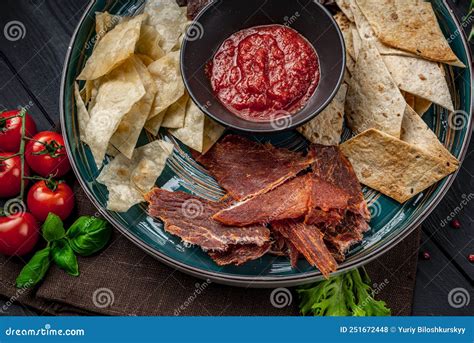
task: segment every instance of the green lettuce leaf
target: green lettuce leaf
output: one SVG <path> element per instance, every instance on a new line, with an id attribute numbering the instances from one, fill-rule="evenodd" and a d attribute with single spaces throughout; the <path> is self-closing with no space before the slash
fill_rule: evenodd
<path id="1" fill-rule="evenodd" d="M 338 275 L 312 286 L 301 287 L 297 290 L 300 296 L 300 310 L 303 315 L 326 316 L 388 316 L 392 313 L 386 306 L 385 302 L 375 300 L 368 276 L 364 270 L 355 269 L 344 274 Z"/>

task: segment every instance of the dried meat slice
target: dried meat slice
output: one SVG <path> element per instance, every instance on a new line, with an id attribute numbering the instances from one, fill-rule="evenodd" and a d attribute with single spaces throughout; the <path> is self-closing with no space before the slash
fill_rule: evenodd
<path id="1" fill-rule="evenodd" d="M 328 278 L 330 273 L 337 269 L 337 263 L 331 253 L 326 246 L 323 239 L 324 235 L 315 225 L 307 225 L 302 222 L 290 221 L 286 220 L 284 221 L 272 222 L 271 225 L 272 229 L 277 231 L 290 241 L 306 259 L 311 265 L 317 267 L 321 272 L 325 278 Z"/>
<path id="2" fill-rule="evenodd" d="M 363 233 L 369 230 L 369 226 L 362 216 L 349 212 L 342 223 L 335 227 L 328 228 L 324 233 L 324 239 L 329 247 L 330 247 L 336 259 L 341 263 L 344 259 L 346 253 L 350 247 L 360 242 L 363 238 Z"/>
<path id="3" fill-rule="evenodd" d="M 313 174 L 311 182 L 312 188 L 308 208 L 308 212 L 305 218 L 305 223 L 311 224 L 336 225 L 342 221 L 350 199 L 350 195 L 344 190 L 328 182 Z"/>
<path id="4" fill-rule="evenodd" d="M 361 186 L 350 162 L 342 153 L 338 146 L 325 146 L 317 144 L 313 144 L 310 148 L 310 154 L 315 157 L 315 161 L 313 165 L 313 172 L 322 179 L 335 185 L 342 189 L 350 195 L 349 204 L 349 209 L 355 213 L 359 213 L 365 220 L 369 221 L 371 216 L 361 190 Z"/>
<path id="5" fill-rule="evenodd" d="M 269 144 L 262 144 L 248 140 L 240 136 L 234 135 L 227 135 L 208 152 L 198 158 L 198 162 L 205 166 L 223 188 L 228 191 L 233 198 L 240 201 L 269 191 L 282 184 L 287 180 L 294 177 L 300 172 L 310 166 L 314 159 L 310 153 L 306 157 L 301 153 L 275 147 Z"/>
<path id="6" fill-rule="evenodd" d="M 230 265 L 232 264 L 238 266 L 243 264 L 249 261 L 257 259 L 261 257 L 268 252 L 271 246 L 271 245 L 268 241 L 261 246 L 254 244 L 238 245 L 230 246 L 229 249 L 223 252 L 210 251 L 208 253 L 213 260 L 220 266 Z"/>
<path id="7" fill-rule="evenodd" d="M 295 219 L 306 215 L 311 192 L 311 173 L 305 175 L 296 177 L 271 191 L 254 197 L 217 212 L 212 218 L 226 225 L 243 226 L 259 223 L 267 223 L 274 221 L 285 219 Z"/>
<path id="8" fill-rule="evenodd" d="M 203 250 L 224 251 L 228 250 L 229 246 L 241 244 L 254 244 L 258 246 L 262 246 L 269 241 L 270 233 L 268 229 L 263 226 L 251 226 L 242 228 L 222 225 L 218 222 L 211 219 L 212 215 L 223 208 L 223 204 L 210 201 L 182 192 L 171 192 L 157 188 L 155 188 L 146 195 L 146 199 L 149 203 L 148 211 L 151 216 L 156 217 L 162 220 L 166 231 L 178 236 L 184 241 L 188 243 L 200 246 Z"/>
<path id="9" fill-rule="evenodd" d="M 297 264 L 298 261 L 300 256 L 300 252 L 298 250 L 295 245 L 288 240 L 287 242 L 288 248 L 288 253 L 290 260 L 290 264 L 292 268 L 296 268 Z"/>

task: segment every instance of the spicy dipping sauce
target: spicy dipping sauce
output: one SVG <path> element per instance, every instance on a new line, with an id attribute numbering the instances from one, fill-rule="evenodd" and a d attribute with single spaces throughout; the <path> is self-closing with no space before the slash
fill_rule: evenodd
<path id="1" fill-rule="evenodd" d="M 280 25 L 255 26 L 238 32 L 226 39 L 216 53 L 207 70 L 213 90 L 224 106 L 241 118 L 252 121 L 265 121 L 297 112 L 306 105 L 306 103 L 315 90 L 319 82 L 319 63 L 317 53 L 311 44 L 301 35 L 293 29 Z"/>

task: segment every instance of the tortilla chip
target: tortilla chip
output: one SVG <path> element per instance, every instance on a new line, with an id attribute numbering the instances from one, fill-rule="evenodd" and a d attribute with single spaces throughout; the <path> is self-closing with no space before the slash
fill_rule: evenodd
<path id="1" fill-rule="evenodd" d="M 140 37 L 136 45 L 136 52 L 144 55 L 148 56 L 155 61 L 159 59 L 165 55 L 165 53 L 161 47 L 160 48 L 160 43 L 162 39 L 160 35 L 153 26 L 147 25 L 143 25 L 141 29 Z"/>
<path id="2" fill-rule="evenodd" d="M 389 46 L 409 52 L 429 60 L 437 61 L 446 63 L 458 61 L 458 59 L 451 49 L 440 28 L 431 4 L 428 2 L 422 2 L 402 0 L 392 0 L 388 1 L 372 0 L 357 0 L 357 3 L 381 42 Z"/>
<path id="3" fill-rule="evenodd" d="M 162 172 L 166 161 L 173 149 L 173 144 L 158 140 L 136 149 L 131 160 L 121 154 L 117 156 L 108 164 L 103 169 L 97 179 L 98 182 L 104 184 L 107 188 L 109 192 L 109 196 L 107 204 L 107 209 L 119 212 L 126 212 L 134 205 L 144 201 L 143 194 L 149 191 L 153 186 L 156 180 Z"/>
<path id="4" fill-rule="evenodd" d="M 351 57 L 355 60 L 356 59 L 354 50 L 352 33 L 351 26 L 351 22 L 342 12 L 338 12 L 334 17 L 334 18 L 338 25 L 342 33 L 344 40 L 346 48 L 346 50 Z"/>
<path id="5" fill-rule="evenodd" d="M 85 130 L 89 121 L 90 117 L 79 90 L 79 86 L 77 82 L 75 82 L 74 85 L 74 90 L 77 112 L 77 119 L 79 130 L 81 141 L 85 136 Z"/>
<path id="6" fill-rule="evenodd" d="M 348 157 L 360 182 L 402 203 L 406 201 L 455 171 L 457 167 L 415 146 L 402 141 L 392 136 L 375 129 L 370 129 L 341 144 L 341 149 L 345 156 Z"/>
<path id="7" fill-rule="evenodd" d="M 134 104 L 130 111 L 123 117 L 119 125 L 110 140 L 110 143 L 114 145 L 118 150 L 128 158 L 131 158 L 141 132 L 149 115 L 157 90 L 153 79 L 147 68 L 138 57 L 134 56 L 132 58 L 133 64 L 139 75 L 146 92 L 139 102 Z"/>
<path id="8" fill-rule="evenodd" d="M 203 147 L 202 154 L 205 154 L 219 139 L 223 134 L 226 128 L 224 127 L 213 120 L 206 116 L 205 115 L 204 128 Z"/>
<path id="9" fill-rule="evenodd" d="M 400 89 L 433 102 L 453 112 L 454 108 L 448 85 L 443 72 L 438 63 L 417 58 L 402 56 L 389 56 L 383 56 L 383 59 L 395 82 Z"/>
<path id="10" fill-rule="evenodd" d="M 344 112 L 344 107 L 347 90 L 347 84 L 342 84 L 335 97 L 327 107 L 316 117 L 307 123 L 297 129 L 302 134 L 311 142 L 324 145 L 335 145 L 339 144 L 343 130 Z"/>
<path id="11" fill-rule="evenodd" d="M 167 109 L 165 109 L 157 115 L 152 118 L 147 120 L 145 124 L 145 129 L 152 134 L 152 135 L 157 136 L 160 129 L 165 115 L 167 111 Z"/>
<path id="12" fill-rule="evenodd" d="M 146 15 L 139 15 L 127 21 L 122 22 L 100 39 L 81 73 L 77 78 L 80 80 L 94 80 L 108 73 L 129 58 L 134 53 L 136 43 L 139 39 L 141 26 Z"/>
<path id="13" fill-rule="evenodd" d="M 92 109 L 95 105 L 99 87 L 100 87 L 101 82 L 102 78 L 98 78 L 100 79 L 92 80 L 87 80 L 85 81 L 86 85 L 85 84 L 86 90 L 86 97 L 88 97 L 87 106 L 89 113 L 90 113 Z"/>
<path id="14" fill-rule="evenodd" d="M 162 127 L 171 128 L 180 128 L 184 127 L 184 124 L 186 112 L 186 107 L 189 97 L 189 96 L 185 91 L 185 94 L 167 109 L 161 125 Z"/>
<path id="15" fill-rule="evenodd" d="M 180 36 L 185 31 L 187 22 L 186 11 L 180 8 L 175 1 L 165 0 L 151 0 L 146 2 L 144 12 L 148 14 L 147 24 L 154 26 L 156 30 L 160 35 L 162 37 L 161 46 L 165 53 L 170 52 L 177 43 Z"/>
<path id="16" fill-rule="evenodd" d="M 354 133 L 359 133 L 371 128 L 375 128 L 399 138 L 402 120 L 406 102 L 392 78 L 374 44 L 369 41 L 364 41 L 350 82 L 345 105 L 345 112 L 348 125 Z"/>
<path id="17" fill-rule="evenodd" d="M 415 103 L 414 110 L 421 116 L 422 116 L 428 111 L 432 104 L 432 102 L 428 100 L 424 99 L 420 97 L 415 97 Z"/>
<path id="18" fill-rule="evenodd" d="M 341 10 L 345 15 L 351 22 L 354 22 L 354 16 L 352 12 L 350 4 L 352 0 L 336 0 L 336 3 Z"/>
<path id="19" fill-rule="evenodd" d="M 90 119 L 85 131 L 85 141 L 89 146 L 92 152 L 97 165 L 101 165 L 110 139 L 120 123 L 123 117 L 131 110 L 133 105 L 139 101 L 146 93 L 139 75 L 132 61 L 128 60 L 111 72 L 99 87 L 96 104 L 90 113 Z"/>
<path id="20" fill-rule="evenodd" d="M 401 139 L 402 140 L 423 150 L 427 153 L 429 153 L 439 158 L 444 161 L 446 161 L 455 166 L 459 166 L 459 161 L 451 154 L 439 140 L 435 133 L 433 132 L 423 120 L 410 106 L 406 106 L 406 107 L 402 124 Z"/>
<path id="21" fill-rule="evenodd" d="M 183 128 L 174 129 L 170 129 L 169 132 L 183 143 L 189 147 L 197 151 L 202 153 L 203 149 L 204 134 L 205 120 L 205 115 L 191 99 L 189 99 L 187 104 L 186 111 L 185 124 Z"/>
<path id="22" fill-rule="evenodd" d="M 180 51 L 176 51 L 168 54 L 148 66 L 148 68 L 154 79 L 158 90 L 149 119 L 150 119 L 157 115 L 174 103 L 183 96 L 185 88 L 182 79 L 180 71 L 179 59 Z"/>
<path id="23" fill-rule="evenodd" d="M 146 193 L 150 191 L 154 186 L 157 179 L 164 169 L 167 159 L 172 153 L 174 148 L 173 144 L 162 140 L 158 140 L 137 149 L 138 155 L 140 156 L 140 160 L 132 172 L 131 177 L 131 181 L 141 192 Z"/>
<path id="24" fill-rule="evenodd" d="M 140 54 L 134 54 L 138 57 L 142 60 L 142 61 L 147 67 L 155 61 L 150 57 L 146 55 Z"/>
<path id="25" fill-rule="evenodd" d="M 96 43 L 108 32 L 117 26 L 123 19 L 123 17 L 117 15 L 113 15 L 107 12 L 96 12 Z"/>

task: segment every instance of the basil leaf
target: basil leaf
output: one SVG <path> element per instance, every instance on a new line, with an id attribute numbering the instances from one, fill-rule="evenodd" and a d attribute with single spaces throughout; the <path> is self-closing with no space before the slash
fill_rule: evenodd
<path id="1" fill-rule="evenodd" d="M 49 242 L 51 242 L 63 238 L 65 234 L 65 232 L 62 221 L 61 220 L 58 216 L 53 213 L 49 213 L 42 227 L 43 237 Z"/>
<path id="2" fill-rule="evenodd" d="M 60 268 L 64 270 L 69 274 L 73 276 L 78 276 L 79 272 L 77 259 L 67 239 L 63 239 L 53 242 L 51 255 L 53 260 L 58 266 Z"/>
<path id="3" fill-rule="evenodd" d="M 48 244 L 47 248 L 37 251 L 35 254 L 27 264 L 23 268 L 18 276 L 16 280 L 16 288 L 27 288 L 35 285 L 41 281 L 49 268 L 50 264 L 50 253 L 51 249 Z"/>
<path id="4" fill-rule="evenodd" d="M 89 256 L 101 250 L 108 242 L 112 234 L 112 230 L 109 224 L 104 220 L 94 217 L 83 216 L 78 219 L 68 230 L 66 234 L 70 241 L 71 248 L 77 253 L 82 256 Z"/>

